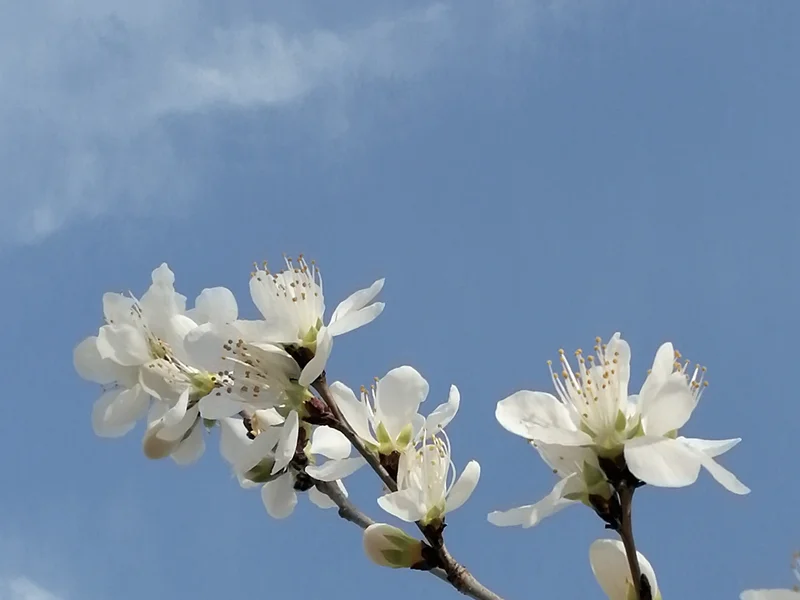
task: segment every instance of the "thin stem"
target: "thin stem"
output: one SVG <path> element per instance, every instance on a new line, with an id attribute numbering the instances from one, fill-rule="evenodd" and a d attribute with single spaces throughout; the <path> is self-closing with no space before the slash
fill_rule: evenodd
<path id="1" fill-rule="evenodd" d="M 503 600 L 501 596 L 496 594 L 484 586 L 462 565 L 455 560 L 445 546 L 441 534 L 441 530 L 435 531 L 431 528 L 417 523 L 418 527 L 430 545 L 436 552 L 446 574 L 446 579 L 456 590 L 476 600 Z M 397 491 L 397 483 L 380 462 L 380 458 L 369 449 L 347 423 L 337 405 L 327 384 L 324 371 L 313 386 L 332 413 L 337 424 L 336 428 L 342 433 L 376 473 L 391 493 Z"/>
<path id="2" fill-rule="evenodd" d="M 617 531 L 623 544 L 626 554 L 636 595 L 637 600 L 652 600 L 652 593 L 650 583 L 641 571 L 632 528 L 632 505 L 635 488 L 624 482 L 619 486 L 618 493 L 621 510 L 621 518 L 620 525 Z"/>
<path id="3" fill-rule="evenodd" d="M 340 517 L 354 524 L 363 529 L 365 529 L 376 522 L 355 506 L 345 495 L 340 487 L 334 483 L 328 482 L 316 481 L 315 486 L 319 491 L 326 495 L 335 503 L 338 508 L 338 513 Z"/>
<path id="4" fill-rule="evenodd" d="M 315 485 L 319 491 L 328 496 L 337 506 L 339 516 L 363 529 L 364 529 L 376 522 L 355 506 L 344 494 L 339 486 L 334 483 L 316 481 Z M 442 569 L 437 568 L 427 571 L 439 579 L 449 584 L 447 573 Z"/>

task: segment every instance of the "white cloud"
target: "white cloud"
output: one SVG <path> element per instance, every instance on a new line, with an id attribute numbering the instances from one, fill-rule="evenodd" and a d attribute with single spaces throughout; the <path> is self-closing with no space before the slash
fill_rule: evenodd
<path id="1" fill-rule="evenodd" d="M 0 600 L 62 600 L 62 598 L 54 594 L 25 577 L 14 577 L 0 583 Z"/>
<path id="2" fill-rule="evenodd" d="M 244 11 L 234 19 L 210 12 L 209 5 L 197 0 L 43 0 L 39 2 L 9 2 L 0 4 L 0 81 L 4 81 L 0 102 L 0 208 L 4 213 L 2 239 L 25 242 L 37 241 L 76 219 L 95 216 L 110 211 L 179 211 L 193 195 L 195 179 L 185 168 L 165 120 L 170 116 L 217 108 L 279 107 L 301 101 L 322 88 L 331 88 L 331 99 L 354 78 L 408 77 L 423 68 L 436 45 L 448 34 L 447 10 L 437 3 L 364 23 L 333 27 L 288 28 L 276 20 L 263 20 Z"/>

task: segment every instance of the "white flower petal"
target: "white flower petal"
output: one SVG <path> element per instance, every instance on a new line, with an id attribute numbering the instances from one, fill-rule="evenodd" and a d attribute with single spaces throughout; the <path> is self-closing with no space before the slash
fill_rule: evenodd
<path id="1" fill-rule="evenodd" d="M 729 491 L 738 495 L 744 495 L 749 494 L 751 490 L 737 479 L 735 475 L 723 467 L 709 456 L 703 452 L 697 451 L 700 456 L 701 465 L 711 474 L 714 479 Z"/>
<path id="2" fill-rule="evenodd" d="M 189 388 L 186 388 L 180 395 L 176 404 L 166 412 L 162 418 L 162 421 L 164 429 L 171 429 L 183 421 L 187 413 L 189 398 Z M 169 434 L 160 436 L 164 439 L 176 439 L 169 437 Z"/>
<path id="3" fill-rule="evenodd" d="M 316 487 L 313 487 L 308 490 L 308 497 L 311 502 L 318 507 L 322 509 L 327 509 L 336 507 L 336 503 L 331 500 L 327 495 L 319 491 Z"/>
<path id="4" fill-rule="evenodd" d="M 698 450 L 713 458 L 725 453 L 740 443 L 742 438 L 737 438 L 722 440 L 709 440 L 679 436 L 677 439 L 681 441 L 689 446 Z"/>
<path id="5" fill-rule="evenodd" d="M 632 579 L 626 553 L 622 542 L 616 540 L 602 539 L 594 541 L 590 547 L 590 561 L 593 572 L 599 584 L 610 600 L 626 600 L 630 597 L 629 592 Z M 659 597 L 659 590 L 654 570 L 642 553 L 637 552 L 641 573 L 646 576 L 650 584 L 653 598 Z"/>
<path id="6" fill-rule="evenodd" d="M 324 370 L 332 350 L 333 341 L 333 337 L 327 328 L 323 327 L 318 333 L 316 343 L 316 349 L 314 357 L 308 362 L 301 372 L 298 382 L 302 387 L 307 387 L 314 383 Z"/>
<path id="7" fill-rule="evenodd" d="M 446 512 L 452 512 L 461 506 L 467 501 L 474 491 L 478 483 L 480 476 L 480 466 L 477 461 L 471 460 L 466 466 L 460 476 L 453 485 L 446 499 Z"/>
<path id="8" fill-rule="evenodd" d="M 171 453 L 171 457 L 177 465 L 186 466 L 194 463 L 203 455 L 205 448 L 204 430 L 202 426 L 195 425 L 188 437 L 179 444 L 175 450 Z"/>
<path id="9" fill-rule="evenodd" d="M 612 337 L 608 343 L 605 351 L 605 355 L 612 358 L 615 362 L 616 369 L 618 376 L 618 381 L 620 388 L 619 396 L 622 401 L 626 400 L 628 396 L 628 387 L 630 376 L 630 369 L 631 351 L 628 342 L 621 338 L 621 334 L 617 332 Z"/>
<path id="10" fill-rule="evenodd" d="M 136 366 L 141 365 L 150 360 L 149 348 L 143 336 L 139 330 L 131 325 L 122 324 L 120 325 L 106 325 L 100 328 L 97 340 L 97 349 L 102 358 L 109 359 L 123 366 Z"/>
<path id="11" fill-rule="evenodd" d="M 382 312 L 385 306 L 383 302 L 378 302 L 356 311 L 352 311 L 337 320 L 330 323 L 329 329 L 331 336 L 338 336 L 349 332 L 368 324 L 377 318 Z"/>
<path id="12" fill-rule="evenodd" d="M 653 395 L 667 380 L 672 373 L 675 360 L 675 355 L 673 345 L 668 342 L 661 345 L 657 351 L 652 367 L 640 391 L 639 395 L 641 399 L 642 408 L 648 404 L 653 397 Z"/>
<path id="13" fill-rule="evenodd" d="M 140 386 L 135 386 L 131 389 L 115 388 L 104 392 L 95 404 L 92 413 L 93 428 L 98 436 L 105 437 L 118 437 L 125 434 L 135 426 L 135 422 L 145 414 L 149 405 L 149 398 L 142 390 Z"/>
<path id="14" fill-rule="evenodd" d="M 195 301 L 195 309 L 197 313 L 203 316 L 205 322 L 210 322 L 220 324 L 231 323 L 238 318 L 238 306 L 235 297 L 231 291 L 224 287 L 204 288 Z"/>
<path id="15" fill-rule="evenodd" d="M 375 398 L 376 417 L 384 426 L 392 439 L 396 439 L 404 427 L 411 423 L 414 415 L 418 413 L 419 405 L 426 399 L 429 389 L 429 385 L 419 372 L 409 366 L 402 366 L 391 370 L 377 382 Z"/>
<path id="16" fill-rule="evenodd" d="M 296 452 L 299 432 L 299 419 L 296 411 L 291 411 L 287 417 L 285 423 L 281 429 L 281 433 L 275 453 L 275 463 L 271 472 L 273 475 L 289 465 Z"/>
<path id="17" fill-rule="evenodd" d="M 132 319 L 131 311 L 135 301 L 130 297 L 118 293 L 108 292 L 103 295 L 102 301 L 105 320 L 110 323 L 115 324 L 129 323 Z"/>
<path id="18" fill-rule="evenodd" d="M 577 429 L 570 416 L 569 410 L 555 397 L 547 393 L 522 390 L 497 403 L 495 415 L 497 420 L 507 431 L 530 440 L 535 440 L 550 444 L 557 444 L 574 446 L 591 444 L 592 440 L 589 435 Z"/>
<path id="19" fill-rule="evenodd" d="M 294 489 L 294 477 L 289 473 L 285 473 L 279 477 L 265 484 L 262 488 L 261 494 L 263 502 L 268 514 L 275 519 L 282 519 L 291 515 L 297 503 L 297 495 Z"/>
<path id="20" fill-rule="evenodd" d="M 341 432 L 330 427 L 324 426 L 319 426 L 314 430 L 311 440 L 310 453 L 315 454 L 319 454 L 331 459 L 338 460 L 346 458 L 351 454 L 351 444 Z"/>
<path id="21" fill-rule="evenodd" d="M 347 458 L 340 460 L 329 460 L 321 465 L 310 465 L 305 468 L 306 473 L 311 477 L 318 480 L 328 482 L 343 479 L 362 467 L 366 462 L 364 458 L 360 457 Z"/>
<path id="22" fill-rule="evenodd" d="M 117 381 L 120 370 L 120 366 L 112 360 L 102 358 L 97 348 L 97 336 L 92 336 L 85 339 L 74 348 L 73 355 L 73 364 L 76 371 L 80 377 L 86 380 L 103 385 L 112 383 Z"/>
<path id="23" fill-rule="evenodd" d="M 458 411 L 460 404 L 460 394 L 458 389 L 455 385 L 451 385 L 447 402 L 439 405 L 436 409 L 429 414 L 425 422 L 425 429 L 430 432 L 434 432 L 438 428 L 445 428 L 452 420 Z"/>
<path id="24" fill-rule="evenodd" d="M 593 449 L 588 447 L 555 445 L 553 444 L 537 443 L 533 445 L 544 462 L 561 477 L 564 478 L 574 474 L 581 474 L 585 462 L 598 469 L 600 469 L 597 457 Z"/>
<path id="25" fill-rule="evenodd" d="M 197 420 L 199 416 L 199 410 L 196 405 L 186 410 L 179 422 L 173 425 L 167 426 L 164 424 L 166 419 L 169 417 L 171 409 L 167 413 L 161 422 L 160 428 L 156 434 L 159 438 L 168 441 L 181 441 Z"/>
<path id="26" fill-rule="evenodd" d="M 671 431 L 677 430 L 688 421 L 695 407 L 695 400 L 685 377 L 679 373 L 674 373 L 668 377 L 664 384 L 657 390 L 642 408 L 642 425 L 646 435 L 661 436 Z"/>
<path id="27" fill-rule="evenodd" d="M 222 395 L 218 396 L 213 392 L 199 400 L 199 410 L 203 418 L 211 420 L 218 420 L 236 415 L 242 410 L 244 406 L 241 402 L 234 399 L 227 395 Z"/>
<path id="28" fill-rule="evenodd" d="M 563 497 L 567 490 L 579 480 L 576 474 L 558 481 L 550 493 L 536 504 L 523 506 L 505 511 L 494 511 L 488 515 L 488 522 L 500 527 L 513 526 L 532 527 L 540 522 L 545 518 L 554 514 L 566 507 L 577 502 Z"/>
<path id="29" fill-rule="evenodd" d="M 678 440 L 660 437 L 644 436 L 629 441 L 625 444 L 624 453 L 626 462 L 631 472 L 639 479 L 649 484 L 659 487 L 684 487 L 690 485 L 696 481 L 700 470 L 702 453 L 691 448 Z"/>
<path id="30" fill-rule="evenodd" d="M 183 347 L 192 364 L 197 367 L 212 372 L 217 372 L 221 370 L 228 370 L 230 367 L 222 357 L 226 354 L 223 347 L 236 331 L 232 326 L 222 326 L 212 323 L 206 323 L 196 327 L 187 333 L 183 340 Z"/>
<path id="31" fill-rule="evenodd" d="M 344 384 L 337 381 L 330 385 L 330 390 L 334 398 L 335 403 L 341 412 L 346 422 L 361 439 L 375 445 L 378 445 L 377 441 L 372 434 L 369 426 L 370 418 L 369 410 L 365 403 L 359 401 L 352 390 Z"/>
<path id="32" fill-rule="evenodd" d="M 252 442 L 247 437 L 247 430 L 241 418 L 225 418 L 219 420 L 220 426 L 220 453 L 227 462 L 232 465 L 236 464 L 242 460 L 246 452 L 246 448 Z"/>
<path id="33" fill-rule="evenodd" d="M 378 505 L 385 511 L 401 520 L 408 522 L 416 522 L 423 518 L 425 514 L 425 510 L 419 501 L 417 503 L 417 495 L 412 489 L 406 489 L 384 495 L 378 498 Z"/>
<path id="34" fill-rule="evenodd" d="M 331 316 L 330 323 L 331 325 L 346 316 L 352 312 L 361 310 L 379 294 L 383 287 L 385 280 L 383 278 L 374 282 L 370 287 L 358 291 L 352 294 L 338 305 Z"/>

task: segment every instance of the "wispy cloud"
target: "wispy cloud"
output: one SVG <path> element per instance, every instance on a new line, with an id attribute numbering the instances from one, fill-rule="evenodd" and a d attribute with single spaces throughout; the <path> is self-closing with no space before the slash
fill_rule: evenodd
<path id="1" fill-rule="evenodd" d="M 56 595 L 27 578 L 21 577 L 14 577 L 4 581 L 0 581 L 0 600 L 62 600 L 61 596 Z"/>
<path id="2" fill-rule="evenodd" d="M 3 3 L 0 7 L 0 77 L 4 88 L 0 100 L 0 207 L 5 212 L 3 239 L 26 242 L 40 240 L 75 219 L 95 216 L 110 210 L 141 211 L 182 206 L 193 193 L 193 177 L 182 164 L 177 146 L 164 121 L 170 116 L 218 108 L 278 107 L 299 102 L 321 88 L 340 89 L 355 78 L 407 77 L 424 68 L 437 45 L 448 36 L 448 10 L 437 3 L 362 22 L 306 28 L 281 24 L 279 17 L 265 19 L 253 14 L 216 14 L 206 4 L 188 0 L 138 0 L 45 0 L 34 3 Z"/>

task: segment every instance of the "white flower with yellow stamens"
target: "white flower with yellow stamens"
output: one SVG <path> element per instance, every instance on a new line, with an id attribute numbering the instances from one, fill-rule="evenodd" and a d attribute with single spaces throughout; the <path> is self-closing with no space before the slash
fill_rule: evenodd
<path id="1" fill-rule="evenodd" d="M 551 445 L 592 447 L 599 456 L 615 457 L 623 453 L 631 473 L 646 483 L 664 487 L 682 487 L 695 482 L 702 466 L 727 489 L 738 494 L 746 494 L 750 490 L 712 459 L 738 444 L 739 439 L 715 441 L 677 437 L 677 432 L 690 418 L 704 387 L 704 368 L 696 368 L 689 376 L 688 365 L 674 362 L 679 356 L 668 342 L 658 349 L 651 371 L 637 396 L 629 396 L 630 348 L 617 332 L 607 345 L 595 345 L 596 357 L 585 358 L 578 350 L 578 369 L 574 370 L 561 350 L 562 377 L 552 374 L 557 396 L 544 392 L 520 391 L 499 402 L 496 409 L 496 418 L 505 429 L 530 440 Z"/>
<path id="2" fill-rule="evenodd" d="M 376 280 L 370 287 L 354 293 L 338 305 L 326 325 L 324 321 L 325 306 L 320 271 L 313 262 L 309 265 L 301 256 L 296 264 L 290 258 L 285 259 L 286 269 L 272 274 L 264 264 L 262 268 L 256 268 L 250 280 L 251 297 L 264 318 L 261 341 L 286 347 L 297 346 L 310 351 L 313 357 L 304 366 L 298 380 L 300 385 L 306 387 L 312 384 L 324 370 L 333 345 L 333 338 L 368 324 L 382 312 L 384 304 L 380 302 L 372 302 L 384 285 L 384 279 Z"/>
<path id="3" fill-rule="evenodd" d="M 443 429 L 439 429 L 434 435 L 423 434 L 420 447 L 409 447 L 400 457 L 397 476 L 397 491 L 384 495 L 378 499 L 378 504 L 387 512 L 404 521 L 417 522 L 426 525 L 442 518 L 465 503 L 473 493 L 480 476 L 480 467 L 477 461 L 473 460 L 468 463 L 458 478 L 456 478 L 455 467 L 451 457 L 451 447 L 447 436 Z"/>

